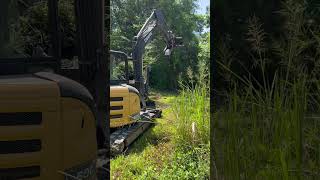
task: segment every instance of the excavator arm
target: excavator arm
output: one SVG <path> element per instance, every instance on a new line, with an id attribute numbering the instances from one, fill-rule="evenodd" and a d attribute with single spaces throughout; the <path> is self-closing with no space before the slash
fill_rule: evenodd
<path id="1" fill-rule="evenodd" d="M 134 38 L 135 42 L 132 54 L 132 59 L 134 64 L 135 78 L 135 86 L 139 91 L 142 97 L 146 97 L 145 81 L 143 75 L 143 55 L 146 45 L 152 40 L 155 30 L 159 29 L 163 36 L 166 43 L 166 46 L 164 50 L 166 56 L 170 56 L 173 48 L 182 45 L 181 41 L 181 37 L 176 37 L 168 28 L 165 21 L 163 13 L 159 10 L 154 10 L 150 16 L 146 21 L 143 26 L 140 30 L 138 34 Z M 142 99 L 143 104 L 145 99 Z"/>

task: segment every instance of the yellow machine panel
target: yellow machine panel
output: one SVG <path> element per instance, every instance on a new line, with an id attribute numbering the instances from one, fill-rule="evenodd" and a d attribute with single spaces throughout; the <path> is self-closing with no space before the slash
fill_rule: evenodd
<path id="1" fill-rule="evenodd" d="M 79 167 L 83 165 L 92 173 L 90 174 L 95 174 L 95 165 L 97 157 L 97 153 L 96 130 L 95 118 L 88 106 L 79 100 L 72 98 L 62 98 L 61 103 L 62 107 L 64 107 L 62 110 L 63 132 L 64 136 L 63 143 L 63 152 L 64 156 L 63 163 L 63 169 L 67 171 L 72 171 L 73 168 Z"/>
<path id="2" fill-rule="evenodd" d="M 130 124 L 134 122 L 130 116 L 132 116 L 140 113 L 140 99 L 137 90 L 131 86 L 127 85 L 120 85 L 116 86 L 110 86 L 110 127 L 113 128 L 119 127 Z"/>
<path id="3" fill-rule="evenodd" d="M 0 177 L 6 179 L 30 179 L 65 180 L 65 173 L 73 174 L 81 172 L 80 166 L 90 167 L 95 166 L 95 162 L 97 155 L 97 149 L 95 127 L 95 119 L 93 113 L 87 105 L 78 99 L 69 97 L 62 97 L 61 88 L 58 83 L 34 76 L 27 76 L 5 76 L 0 78 L 0 173 Z M 85 179 L 92 179 L 94 175 L 89 176 Z"/>

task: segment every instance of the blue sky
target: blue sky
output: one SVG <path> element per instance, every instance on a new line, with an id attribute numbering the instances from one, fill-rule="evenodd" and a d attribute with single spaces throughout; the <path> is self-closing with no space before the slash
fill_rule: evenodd
<path id="1" fill-rule="evenodd" d="M 210 4 L 210 0 L 198 0 L 197 4 L 199 5 L 199 9 L 197 11 L 198 14 L 205 14 L 206 12 L 206 7 Z"/>

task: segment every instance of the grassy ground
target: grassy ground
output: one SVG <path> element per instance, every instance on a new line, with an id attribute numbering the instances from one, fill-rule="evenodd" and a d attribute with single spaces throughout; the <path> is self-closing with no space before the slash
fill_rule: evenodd
<path id="1" fill-rule="evenodd" d="M 177 135 L 176 120 L 173 112 L 172 106 L 177 99 L 177 95 L 168 93 L 156 93 L 150 98 L 156 100 L 157 106 L 162 109 L 162 118 L 156 119 L 155 122 L 157 123 L 141 136 L 124 155 L 121 155 L 111 160 L 111 178 L 114 179 L 202 179 L 203 175 L 208 173 L 209 165 L 209 154 L 205 161 L 201 161 L 200 164 L 195 161 L 195 154 L 201 154 L 200 150 L 204 152 L 203 148 L 196 149 L 194 148 L 187 152 L 178 147 L 174 140 Z"/>

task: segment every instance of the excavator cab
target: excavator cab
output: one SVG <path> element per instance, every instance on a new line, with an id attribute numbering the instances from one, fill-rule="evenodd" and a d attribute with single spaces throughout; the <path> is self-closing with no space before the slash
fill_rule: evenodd
<path id="1" fill-rule="evenodd" d="M 125 53 L 111 50 L 110 53 L 110 84 L 115 84 L 128 83 L 129 77 L 128 56 L 127 58 L 127 55 Z"/>

